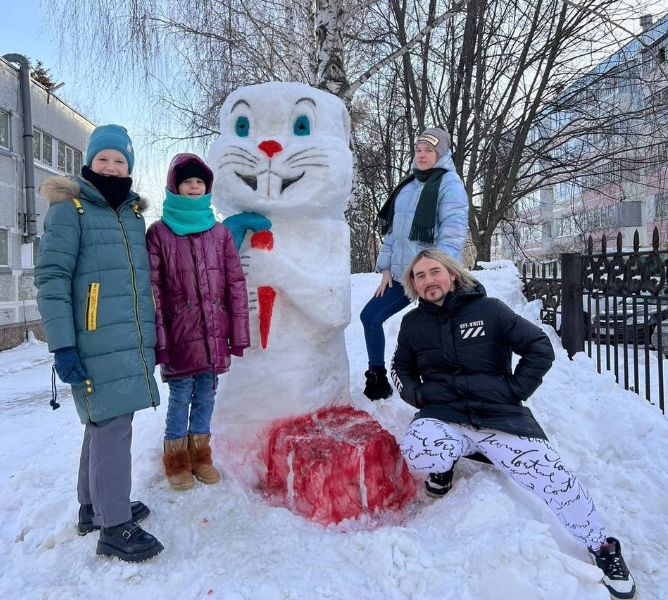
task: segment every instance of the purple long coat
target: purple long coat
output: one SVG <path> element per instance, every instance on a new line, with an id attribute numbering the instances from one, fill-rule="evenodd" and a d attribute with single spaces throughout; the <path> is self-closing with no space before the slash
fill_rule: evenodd
<path id="1" fill-rule="evenodd" d="M 248 302 L 245 278 L 232 234 L 226 226 L 217 223 L 207 231 L 180 236 L 176 234 L 161 220 L 149 226 L 146 238 L 151 270 L 151 281 L 156 308 L 156 323 L 157 337 L 156 354 L 161 363 L 163 380 L 188 376 L 213 370 L 217 374 L 227 371 L 231 364 L 230 347 L 238 352 L 250 345 Z M 168 189 L 174 188 L 173 174 L 176 158 L 170 167 Z M 195 155 L 184 155 L 201 162 Z"/>
<path id="2" fill-rule="evenodd" d="M 147 245 L 151 268 L 151 281 L 156 307 L 157 355 L 169 352 L 168 363 L 162 366 L 163 379 L 188 376 L 212 370 L 218 374 L 228 370 L 231 362 L 229 348 L 247 348 L 250 344 L 247 294 L 244 274 L 233 238 L 228 228 L 218 223 L 208 231 L 178 237 L 163 221 L 151 225 L 147 233 Z"/>

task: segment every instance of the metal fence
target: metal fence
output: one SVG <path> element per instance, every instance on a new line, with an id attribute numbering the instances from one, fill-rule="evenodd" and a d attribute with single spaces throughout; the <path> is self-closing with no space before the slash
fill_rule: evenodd
<path id="1" fill-rule="evenodd" d="M 541 315 L 544 323 L 554 326 L 570 356 L 582 350 L 596 360 L 598 372 L 606 370 L 613 372 L 618 383 L 626 389 L 645 396 L 648 401 L 657 404 L 665 414 L 664 383 L 664 351 L 668 354 L 668 290 L 667 281 L 668 253 L 659 249 L 659 233 L 655 227 L 651 249 L 641 250 L 639 246 L 639 233 L 635 232 L 633 250 L 624 250 L 621 232 L 617 237 L 615 250 L 608 250 L 606 236 L 602 238 L 599 252 L 594 253 L 594 242 L 590 236 L 585 254 L 563 253 L 560 260 L 543 264 L 521 265 L 525 296 L 530 300 L 539 299 L 544 303 Z"/>

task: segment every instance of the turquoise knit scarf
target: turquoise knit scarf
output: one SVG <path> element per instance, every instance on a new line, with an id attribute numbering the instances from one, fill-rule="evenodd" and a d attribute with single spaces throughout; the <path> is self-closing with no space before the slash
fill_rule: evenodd
<path id="1" fill-rule="evenodd" d="M 173 194 L 167 189 L 163 208 L 162 221 L 177 235 L 184 235 L 206 231 L 212 228 L 216 222 L 215 216 L 211 206 L 211 193 L 195 198 Z"/>

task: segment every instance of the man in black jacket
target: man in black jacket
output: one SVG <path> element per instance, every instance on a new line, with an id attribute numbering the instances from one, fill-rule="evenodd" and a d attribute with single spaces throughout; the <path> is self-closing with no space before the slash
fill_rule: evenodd
<path id="1" fill-rule="evenodd" d="M 402 276 L 404 290 L 411 300 L 419 299 L 418 307 L 403 317 L 391 369 L 392 377 L 402 399 L 419 409 L 401 445 L 402 454 L 412 470 L 429 474 L 425 484 L 427 493 L 435 498 L 445 495 L 451 487 L 455 464 L 459 458 L 479 452 L 520 484 L 542 498 L 576 539 L 587 546 L 604 574 L 603 582 L 614 599 L 635 599 L 635 583 L 622 557 L 619 540 L 607 536 L 589 493 L 566 466 L 529 409 L 521 404 L 535 392 L 555 358 L 550 341 L 540 328 L 515 313 L 499 300 L 487 297 L 483 286 L 467 273 L 458 262 L 439 250 L 424 250 L 417 255 Z M 513 373 L 511 360 L 513 352 L 521 357 Z"/>

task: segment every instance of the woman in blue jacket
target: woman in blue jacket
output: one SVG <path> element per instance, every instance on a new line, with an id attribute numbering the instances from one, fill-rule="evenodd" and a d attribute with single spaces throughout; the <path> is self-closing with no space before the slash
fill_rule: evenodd
<path id="1" fill-rule="evenodd" d="M 467 237 L 469 200 L 462 182 L 455 169 L 450 148 L 450 135 L 439 128 L 427 128 L 417 139 L 411 173 L 400 182 L 378 214 L 383 225 L 383 241 L 375 269 L 382 274 L 382 280 L 374 295 L 362 311 L 360 316 L 364 328 L 369 367 L 365 374 L 366 382 L 364 393 L 369 399 L 374 400 L 391 397 L 392 393 L 385 366 L 385 340 L 382 323 L 409 304 L 400 281 L 401 275 L 416 254 L 422 250 L 436 247 L 459 261 Z"/>

